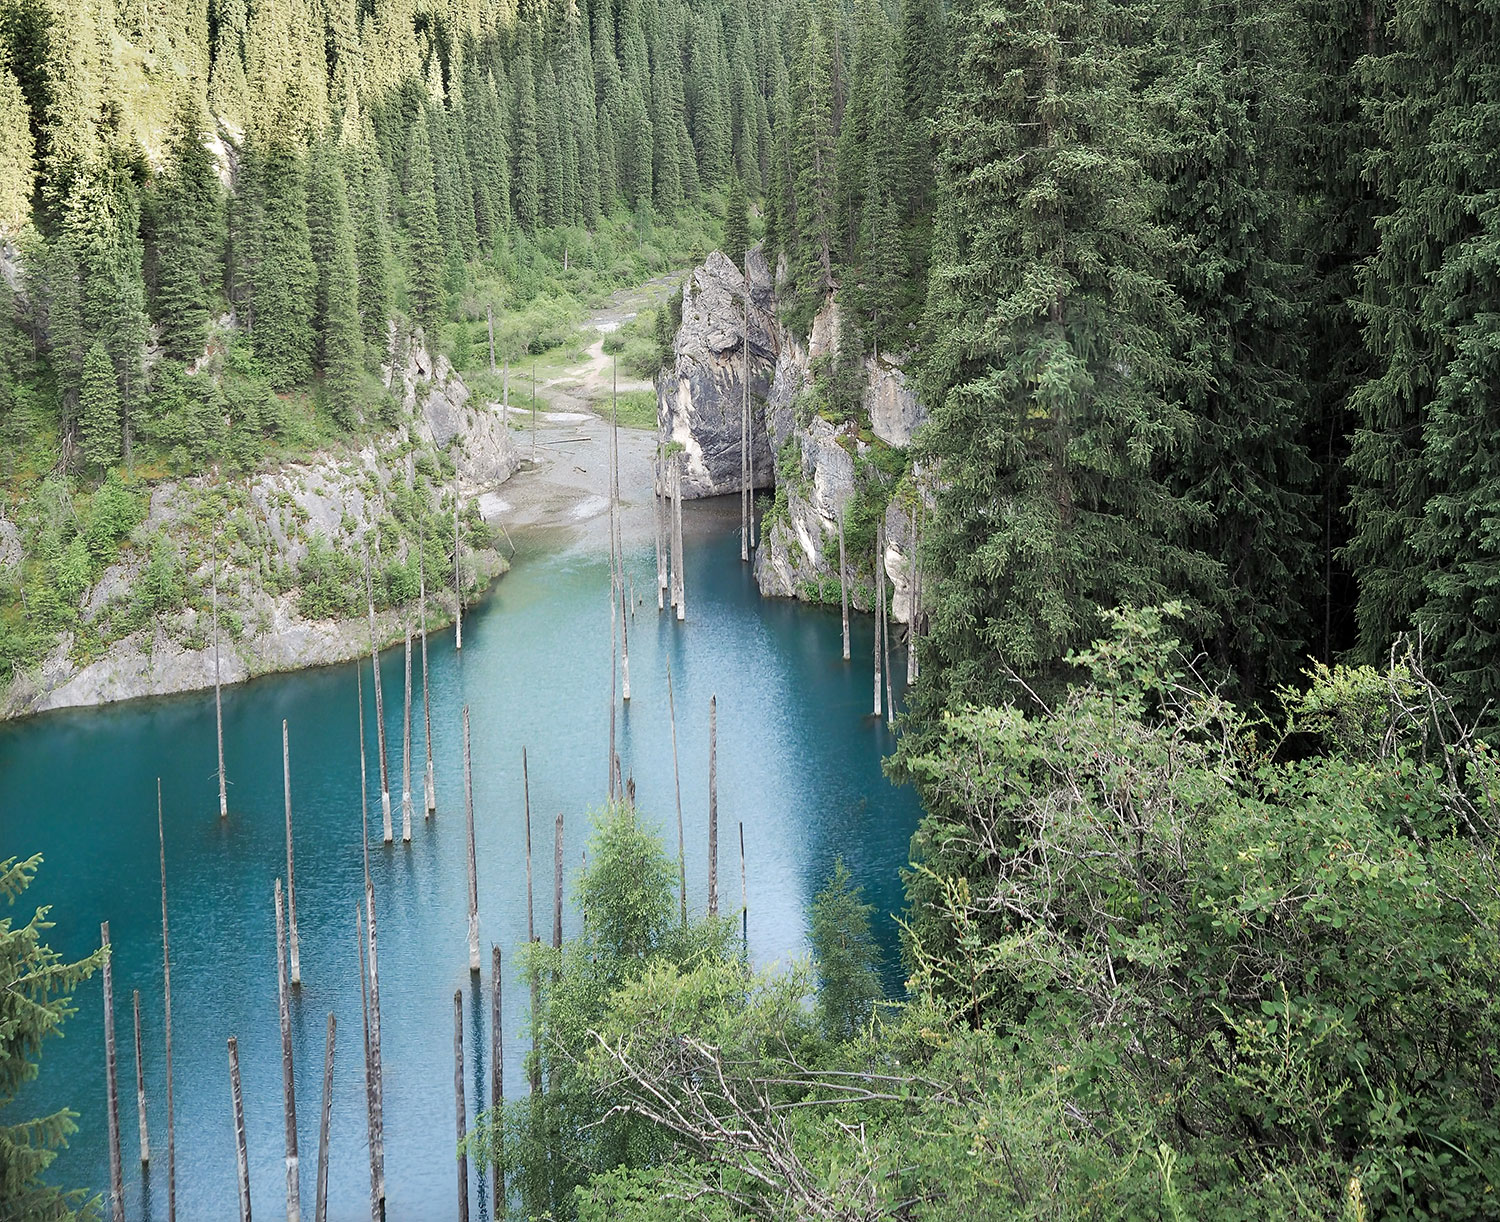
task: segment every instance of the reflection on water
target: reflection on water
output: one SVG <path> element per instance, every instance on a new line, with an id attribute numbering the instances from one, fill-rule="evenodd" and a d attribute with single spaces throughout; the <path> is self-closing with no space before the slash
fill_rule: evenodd
<path id="1" fill-rule="evenodd" d="M 26 902 L 56 905 L 52 945 L 73 957 L 96 945 L 99 921 L 111 922 L 128 1215 L 165 1217 L 165 1126 L 155 782 L 163 782 L 172 951 L 177 1197 L 182 1219 L 232 1217 L 236 1175 L 225 1037 L 238 1036 L 255 1211 L 281 1217 L 285 1190 L 272 889 L 285 868 L 279 723 L 289 723 L 302 983 L 292 1010 L 305 1212 L 311 1214 L 326 1013 L 337 1014 L 329 1219 L 369 1217 L 355 908 L 361 889 L 359 762 L 354 668 L 343 666 L 258 681 L 223 694 L 230 818 L 218 819 L 212 696 L 197 695 L 57 714 L 0 729 L 0 858 L 41 851 L 47 859 Z M 608 558 L 603 554 L 524 551 L 489 601 L 466 621 L 461 656 L 450 631 L 430 640 L 437 815 L 422 819 L 419 779 L 412 844 L 399 844 L 402 651 L 381 658 L 397 844 L 381 846 L 374 724 L 367 724 L 382 993 L 389 1217 L 455 1217 L 452 992 L 464 989 L 469 1118 L 488 1100 L 490 942 L 509 954 L 526 936 L 521 746 L 529 750 L 539 932 L 550 930 L 554 816 L 563 811 L 568 878 L 578 869 L 589 809 L 605 796 L 609 708 Z M 691 907 L 706 904 L 707 706 L 717 693 L 721 896 L 729 909 L 739 897 L 737 823 L 744 821 L 751 951 L 761 964 L 803 953 L 806 905 L 840 854 L 878 908 L 894 984 L 899 875 L 918 813 L 914 795 L 885 781 L 879 764 L 893 740 L 870 715 L 872 624 L 861 616 L 854 629 L 854 663 L 841 662 L 839 614 L 759 597 L 722 508 L 696 504 L 687 511 L 713 527 L 688 545 L 689 620 L 683 625 L 655 612 L 651 548 L 627 558 L 639 605 L 630 628 L 632 699 L 619 724 L 623 768 L 636 779 L 639 808 L 676 842 L 666 662 L 675 686 Z M 66 1104 L 79 1111 L 81 1129 L 50 1178 L 108 1189 L 102 1003 L 97 977 L 79 993 L 79 1012 L 45 1051 L 42 1079 L 20 1101 L 31 1114 Z M 460 708 L 470 705 L 484 976 L 477 984 L 467 970 Z M 138 1161 L 130 997 L 139 988 L 154 1161 L 145 1175 Z M 508 967 L 504 984 L 505 1083 L 520 1090 L 525 997 Z M 413 731 L 414 776 L 423 757 L 419 677 Z M 375 717 L 366 660 L 366 723 Z M 475 1204 L 488 1189 L 471 1168 Z"/>

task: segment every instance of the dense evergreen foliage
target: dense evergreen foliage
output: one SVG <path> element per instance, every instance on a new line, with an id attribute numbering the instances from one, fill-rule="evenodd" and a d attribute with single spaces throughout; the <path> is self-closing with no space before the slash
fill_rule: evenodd
<path id="1" fill-rule="evenodd" d="M 40 908 L 24 923 L 17 925 L 11 916 L 0 917 L 0 1208 L 5 1218 L 65 1221 L 79 1216 L 98 1217 L 98 1197 L 86 1202 L 82 1191 L 62 1191 L 41 1181 L 43 1174 L 76 1128 L 77 1113 L 65 1108 L 46 1116 L 24 1118 L 13 1113 L 20 1088 L 38 1076 L 43 1042 L 62 1034 L 62 1025 L 73 1012 L 72 994 L 101 965 L 103 950 L 71 964 L 42 940 L 50 925 L 47 908 Z M 9 909 L 26 891 L 42 861 L 39 856 L 23 860 L 11 858 L 0 861 L 0 894 Z"/>
<path id="2" fill-rule="evenodd" d="M 145 7 L 0 0 L 0 473 L 25 534 L 27 565 L 0 581 L 0 677 L 39 652 L 37 625 L 98 643 L 78 601 L 132 531 L 144 564 L 118 622 L 136 625 L 190 597 L 183 558 L 142 527 L 141 470 L 249 469 L 294 433 L 325 437 L 391 423 L 377 374 L 413 332 L 460 357 L 490 308 L 507 358 L 559 343 L 558 312 L 526 295 L 548 268 L 582 269 L 617 284 L 666 226 L 702 223 L 738 262 L 759 227 L 786 320 L 802 329 L 836 305 L 839 341 L 812 369 L 815 410 L 854 433 L 867 353 L 903 363 L 932 413 L 910 458 L 874 447 L 845 524 L 866 557 L 894 481 L 923 516 L 922 670 L 895 770 L 920 787 L 928 812 L 914 843 L 904 930 L 909 997 L 882 1002 L 867 909 L 841 871 L 812 907 L 813 962 L 780 974 L 750 971 L 730 920 L 677 923 L 673 866 L 631 809 L 606 812 L 583 879 L 584 935 L 559 951 L 533 947 L 537 1091 L 481 1129 L 528 1216 L 596 1218 L 1500 1218 L 1497 766 L 1486 744 L 1500 683 L 1500 11 L 1456 0 L 951 0 L 591 0 L 583 5 L 277 0 Z M 299 575 L 309 614 L 358 613 L 354 560 L 314 539 Z M 681 313 L 680 297 L 632 342 L 666 360 Z M 379 577 L 388 595 L 409 598 L 410 566 L 393 560 Z"/>

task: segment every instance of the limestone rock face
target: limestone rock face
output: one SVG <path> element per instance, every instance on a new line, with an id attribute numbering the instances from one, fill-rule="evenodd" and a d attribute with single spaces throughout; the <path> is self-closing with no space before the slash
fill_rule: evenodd
<path id="1" fill-rule="evenodd" d="M 673 346 L 673 366 L 657 374 L 658 428 L 662 443 L 679 443 L 684 453 L 683 493 L 689 499 L 737 492 L 741 485 L 741 408 L 745 371 L 744 339 L 747 295 L 750 378 L 752 485 L 761 489 L 774 485 L 774 451 L 767 436 L 761 405 L 767 397 L 782 341 L 781 327 L 771 309 L 772 287 L 764 258 L 753 252 L 749 261 L 750 281 L 721 253 L 716 251 L 690 275 L 683 289 L 682 322 Z"/>
<path id="2" fill-rule="evenodd" d="M 457 442 L 453 455 L 465 493 L 486 489 L 507 480 L 522 463 L 511 430 L 506 427 L 501 412 L 492 405 L 475 401 L 464 382 L 457 376 L 446 356 L 440 355 L 434 361 L 420 343 L 414 342 L 408 360 L 403 363 L 403 406 L 416 418 L 411 430 L 416 440 L 429 442 L 438 449 L 449 449 Z"/>
<path id="3" fill-rule="evenodd" d="M 855 491 L 856 461 L 871 449 L 854 424 L 836 425 L 821 417 L 799 418 L 797 402 L 811 383 L 811 361 L 836 350 L 843 321 L 836 301 L 830 301 L 815 315 L 806 349 L 792 336 L 784 334 L 765 408 L 768 437 L 777 453 L 787 456 L 778 466 L 778 507 L 765 524 L 755 558 L 755 572 L 762 594 L 837 603 L 839 597 L 838 526 Z M 866 358 L 868 382 L 862 401 L 875 435 L 888 444 L 905 448 L 926 414 L 907 385 L 900 367 Z M 893 587 L 890 614 L 896 622 L 909 623 L 913 599 L 912 525 L 900 502 L 892 500 L 886 511 L 886 550 L 880 560 Z M 872 600 L 874 556 L 847 555 L 850 606 L 867 611 Z"/>
<path id="4" fill-rule="evenodd" d="M 20 564 L 23 558 L 23 552 L 19 532 L 16 526 L 6 518 L 0 515 L 0 569 L 11 568 Z"/>
<path id="5" fill-rule="evenodd" d="M 387 497 L 411 476 L 413 447 L 447 450 L 455 460 L 463 496 L 485 498 L 519 467 L 519 456 L 498 410 L 475 400 L 443 356 L 433 360 L 419 340 L 398 350 L 402 358 L 385 375 L 401 397 L 407 423 L 353 451 L 324 452 L 305 462 L 288 463 L 253 474 L 247 482 L 248 516 L 236 564 L 227 548 L 220 567 L 219 592 L 225 616 L 220 637 L 221 681 L 232 683 L 266 673 L 346 660 L 366 652 L 370 641 L 368 620 L 309 620 L 300 613 L 298 592 L 270 589 L 263 575 L 285 568 L 295 572 L 317 537 L 348 555 L 375 549 L 376 522 L 391 510 Z M 214 682 L 214 652 L 208 616 L 186 607 L 111 643 L 102 656 L 83 666 L 73 655 L 73 634 L 66 634 L 38 668 L 18 677 L 0 699 L 0 716 L 208 688 Z M 197 477 L 158 483 L 153 489 L 145 526 L 173 538 L 215 490 L 212 478 Z M 125 552 L 83 596 L 79 609 L 90 624 L 128 601 L 146 560 L 139 552 Z M 482 582 L 506 567 L 498 552 L 481 548 L 464 556 Z M 402 629 L 399 610 L 378 614 L 376 632 L 382 640 L 399 639 Z M 0 567 L 4 564 L 15 528 L 0 518 Z M 433 610 L 451 614 L 451 592 L 429 590 Z M 203 589 L 209 585 L 212 564 L 204 557 L 190 576 Z"/>
<path id="6" fill-rule="evenodd" d="M 900 448 L 910 447 L 917 428 L 926 421 L 928 413 L 909 386 L 902 369 L 885 361 L 866 357 L 867 383 L 862 399 L 862 404 L 870 419 L 872 432 L 887 444 Z"/>

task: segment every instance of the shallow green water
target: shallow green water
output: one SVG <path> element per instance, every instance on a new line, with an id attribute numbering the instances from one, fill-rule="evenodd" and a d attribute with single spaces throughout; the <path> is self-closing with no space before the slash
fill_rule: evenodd
<path id="1" fill-rule="evenodd" d="M 279 723 L 289 721 L 302 982 L 293 1011 L 304 1214 L 311 1218 L 325 1016 L 337 1013 L 329 1218 L 369 1217 L 354 907 L 361 892 L 359 765 L 354 668 L 344 665 L 225 689 L 224 707 L 230 819 L 217 818 L 212 694 L 56 714 L 0 729 L 0 858 L 41 851 L 47 858 L 27 903 L 55 904 L 52 945 L 72 956 L 96 946 L 100 920 L 112 923 L 127 1216 L 165 1217 L 165 1127 L 155 783 L 163 781 L 172 952 L 175 1110 L 179 1217 L 217 1219 L 235 1215 L 235 1164 L 225 1037 L 239 1038 L 255 1214 L 284 1215 L 283 1131 L 272 886 L 285 869 Z M 437 815 L 416 821 L 411 845 L 399 843 L 401 650 L 381 657 L 398 843 L 381 846 L 370 665 L 365 668 L 374 875 L 380 935 L 389 1215 L 392 1219 L 456 1217 L 451 995 L 464 989 L 469 1118 L 488 1100 L 489 943 L 510 955 L 526 933 L 521 745 L 529 747 L 539 933 L 549 932 L 553 818 L 564 811 L 568 878 L 577 870 L 589 808 L 605 796 L 609 706 L 608 565 L 605 555 L 538 548 L 520 555 L 489 601 L 466 620 L 462 654 L 454 654 L 452 629 L 430 640 Z M 676 840 L 665 662 L 675 681 L 691 908 L 706 905 L 708 703 L 717 693 L 721 896 L 736 909 L 740 892 L 737 823 L 745 822 L 751 953 L 765 964 L 803 952 L 806 906 L 840 853 L 884 915 L 901 908 L 899 873 L 919 811 L 913 794 L 886 782 L 879 767 L 893 740 L 871 716 L 871 621 L 857 618 L 852 664 L 841 662 L 838 613 L 759 597 L 724 508 L 690 505 L 700 531 L 688 545 L 689 619 L 681 625 L 655 612 L 651 547 L 628 557 L 640 606 L 631 625 L 632 700 L 619 725 L 623 767 L 636 777 L 639 808 Z M 46 1051 L 42 1078 L 21 1103 L 35 1111 L 67 1103 L 81 1113 L 81 1131 L 54 1167 L 54 1180 L 108 1189 L 102 992 L 97 976 L 79 995 L 79 1013 Z M 471 707 L 483 977 L 476 985 L 467 970 L 460 708 Z M 140 988 L 154 1163 L 144 1178 L 139 1165 L 129 1001 Z M 504 1023 L 506 1089 L 522 1089 L 523 989 L 507 969 Z M 413 732 L 414 771 L 423 757 L 419 680 Z M 471 1171 L 474 1217 L 489 1216 L 480 1178 Z M 881 936 L 894 954 L 894 926 L 885 917 Z"/>

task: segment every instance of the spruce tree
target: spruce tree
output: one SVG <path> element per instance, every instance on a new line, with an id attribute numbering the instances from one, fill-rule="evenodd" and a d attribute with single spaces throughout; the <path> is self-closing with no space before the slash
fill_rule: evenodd
<path id="1" fill-rule="evenodd" d="M 121 405 L 115 370 L 104 344 L 96 339 L 88 350 L 83 366 L 79 398 L 78 422 L 80 451 L 91 466 L 102 469 L 119 463 L 122 452 Z"/>
<path id="2" fill-rule="evenodd" d="M 389 203 L 386 171 L 374 151 L 373 131 L 367 122 L 359 151 L 348 154 L 353 169 L 351 177 L 358 186 L 355 196 L 357 207 L 356 249 L 358 273 L 358 299 L 366 357 L 375 364 L 388 348 L 387 326 L 391 311 L 390 268 L 391 249 L 388 215 Z"/>
<path id="3" fill-rule="evenodd" d="M 182 89 L 167 151 L 167 166 L 153 186 L 153 240 L 151 254 L 154 285 L 151 310 L 160 330 L 163 348 L 170 356 L 187 363 L 201 354 L 216 292 L 223 235 L 219 184 L 211 158 L 203 144 L 204 125 L 201 105 L 195 92 Z"/>
<path id="4" fill-rule="evenodd" d="M 795 208 L 795 229 L 788 229 L 799 304 L 810 315 L 835 286 L 835 257 L 838 189 L 835 150 L 836 135 L 832 48 L 820 19 L 814 15 L 803 38 L 793 78 L 791 102 L 792 124 L 789 153 L 792 170 L 791 193 Z"/>
<path id="5" fill-rule="evenodd" d="M 253 346 L 274 388 L 287 391 L 308 380 L 312 373 L 315 342 L 314 321 L 317 279 L 307 222 L 304 155 L 300 149 L 277 141 L 264 151 L 258 185 L 264 204 L 260 214 L 257 261 L 253 273 Z"/>
<path id="6" fill-rule="evenodd" d="M 1287 229 L 1296 210 L 1282 136 L 1296 122 L 1290 19 L 1270 0 L 1226 12 L 1199 0 L 1173 0 L 1158 53 L 1165 70 L 1155 87 L 1161 130 L 1174 132 L 1154 170 L 1166 187 L 1161 217 L 1179 231 L 1179 265 L 1173 276 L 1193 323 L 1182 345 L 1186 376 L 1176 393 L 1195 418 L 1191 442 L 1171 462 L 1171 485 L 1187 509 L 1177 534 L 1183 546 L 1217 560 L 1225 577 L 1206 592 L 1214 622 L 1204 630 L 1210 657 L 1239 680 L 1239 694 L 1249 699 L 1298 676 L 1310 644 L 1309 592 L 1317 587 L 1316 559 L 1321 531 L 1312 497 L 1316 470 L 1305 449 L 1308 410 L 1300 342 L 1303 278 Z"/>
<path id="7" fill-rule="evenodd" d="M 556 77 L 551 63 L 546 63 L 539 79 L 536 103 L 538 119 L 538 146 L 541 170 L 542 202 L 541 223 L 549 227 L 555 227 L 566 223 L 565 176 L 559 114 L 559 98 Z"/>
<path id="8" fill-rule="evenodd" d="M 939 127 L 946 198 L 929 298 L 930 353 L 923 377 L 932 412 L 921 456 L 943 472 L 927 543 L 935 574 L 927 653 L 936 680 L 924 698 L 994 701 L 1004 694 L 1003 662 L 1022 671 L 1048 667 L 1097 634 L 1105 611 L 1125 602 L 1155 603 L 1214 576 L 1214 567 L 1183 552 L 1168 536 L 1181 511 L 1157 467 L 1189 434 L 1191 419 L 1163 393 L 1182 377 L 1170 340 L 1183 326 L 1182 307 L 1162 278 L 1170 241 L 1153 219 L 1150 189 L 1139 159 L 1131 50 L 1114 39 L 1110 6 L 1100 0 L 965 0 L 952 11 L 956 45 L 949 97 Z"/>
<path id="9" fill-rule="evenodd" d="M 0 921 L 0 1113 L 8 1112 L 25 1085 L 39 1077 L 42 1048 L 47 1040 L 61 1034 L 64 1021 L 76 1011 L 72 996 L 102 963 L 102 948 L 82 960 L 70 963 L 41 939 L 51 925 L 45 908 L 38 908 L 27 922 L 17 925 L 8 917 Z M 85 1192 L 62 1190 L 41 1179 L 76 1128 L 77 1113 L 65 1106 L 45 1116 L 0 1124 L 0 1196 L 8 1216 L 18 1219 L 71 1219 L 84 1204 Z M 0 893 L 11 906 L 25 893 L 42 861 L 38 855 L 25 860 L 10 858 L 0 862 Z"/>
<path id="10" fill-rule="evenodd" d="M 521 228 L 528 233 L 534 233 L 542 215 L 542 169 L 538 141 L 538 119 L 536 105 L 536 89 L 530 52 L 525 49 L 517 60 L 513 86 L 515 101 L 515 165 L 512 181 L 514 215 Z"/>
<path id="11" fill-rule="evenodd" d="M 406 203 L 409 279 L 414 317 L 424 328 L 428 344 L 433 346 L 437 341 L 445 309 L 445 291 L 444 287 L 445 255 L 439 230 L 432 156 L 425 117 L 420 117 L 412 129 L 407 164 Z"/>
<path id="12" fill-rule="evenodd" d="M 748 245 L 748 207 L 743 183 L 736 173 L 731 177 L 727 196 L 725 226 L 723 245 L 724 252 L 737 266 L 742 264 Z"/>
<path id="13" fill-rule="evenodd" d="M 30 127 L 30 116 L 18 81 L 4 61 L 0 58 L 0 129 L 12 135 L 0 145 L 0 236 L 15 238 L 29 221 L 32 194 L 35 179 L 34 143 Z"/>
<path id="14" fill-rule="evenodd" d="M 1500 117 L 1500 15 L 1463 4 L 1398 0 L 1388 30 L 1394 45 L 1372 65 L 1379 88 L 1375 110 L 1382 147 L 1371 168 L 1391 211 L 1379 225 L 1379 248 L 1363 270 L 1367 343 L 1376 364 L 1373 378 L 1355 395 L 1360 424 L 1352 450 L 1354 530 L 1349 550 L 1359 564 L 1361 644 L 1370 655 L 1385 656 L 1393 630 L 1416 627 L 1452 691 L 1472 714 L 1500 697 L 1500 538 L 1495 525 L 1500 492 L 1500 316 L 1500 142 L 1495 139 Z"/>
<path id="15" fill-rule="evenodd" d="M 362 382 L 363 346 L 359 308 L 359 278 L 354 229 L 348 205 L 347 186 L 338 156 L 328 148 L 318 157 L 313 179 L 314 190 L 310 210 L 316 222 L 313 228 L 313 242 L 319 277 L 317 321 L 320 357 L 329 407 L 337 421 L 346 428 L 352 426 L 358 418 L 358 394 Z"/>

